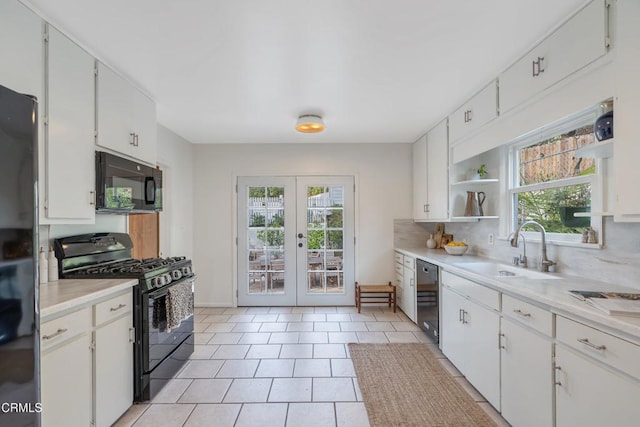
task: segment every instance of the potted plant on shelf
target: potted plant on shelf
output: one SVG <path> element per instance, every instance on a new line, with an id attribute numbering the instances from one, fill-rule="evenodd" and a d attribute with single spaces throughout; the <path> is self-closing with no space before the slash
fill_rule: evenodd
<path id="1" fill-rule="evenodd" d="M 488 171 L 486 169 L 486 165 L 482 164 L 478 169 L 473 172 L 470 179 L 473 180 L 478 180 L 483 179 L 488 175 Z"/>

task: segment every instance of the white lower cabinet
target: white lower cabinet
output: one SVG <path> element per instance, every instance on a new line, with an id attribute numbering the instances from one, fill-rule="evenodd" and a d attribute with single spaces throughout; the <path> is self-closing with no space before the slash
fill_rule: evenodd
<path id="1" fill-rule="evenodd" d="M 555 362 L 556 404 L 556 426 L 561 427 L 578 425 L 582 427 L 597 426 L 637 426 L 640 418 L 640 369 L 638 362 L 640 358 L 640 346 L 634 344 L 585 324 L 560 316 L 556 316 L 556 358 Z"/>
<path id="2" fill-rule="evenodd" d="M 87 427 L 92 423 L 92 359 L 91 312 L 89 308 L 84 309 L 42 324 L 40 329 L 41 333 L 41 400 L 42 404 L 41 423 L 42 427 L 77 426 Z"/>
<path id="3" fill-rule="evenodd" d="M 498 312 L 480 305 L 450 289 L 447 285 L 447 278 L 452 276 L 443 273 L 442 304 L 442 314 L 443 324 L 441 333 L 442 351 L 449 359 L 493 406 L 499 410 L 500 406 L 500 354 L 498 346 L 499 322 Z"/>
<path id="4" fill-rule="evenodd" d="M 500 339 L 501 357 L 501 406 L 502 416 L 513 426 L 534 427 L 553 426 L 552 342 L 547 338 L 521 325 L 516 321 L 503 317 L 501 321 L 501 335 Z"/>
<path id="5" fill-rule="evenodd" d="M 614 426 L 619 427 L 630 426 L 637 426 L 640 419 L 640 383 L 606 369 L 605 365 L 600 364 L 561 346 L 556 346 L 556 426 L 561 427 L 569 427 L 574 426 L 589 427 Z"/>
<path id="6" fill-rule="evenodd" d="M 400 308 L 410 320 L 416 323 L 416 273 L 415 269 L 416 259 L 407 255 L 403 255 L 402 262 L 402 284 L 400 289 L 400 293 L 398 297 L 398 303 Z"/>
<path id="7" fill-rule="evenodd" d="M 78 310 L 41 324 L 41 397 L 43 408 L 41 416 L 43 427 L 76 426 L 110 426 L 131 406 L 133 399 L 133 343 L 132 293 L 129 289 L 113 298 Z"/>
<path id="8" fill-rule="evenodd" d="M 127 293 L 119 298 L 115 298 L 102 304 L 104 311 L 113 316 L 121 316 L 109 323 L 96 325 L 95 337 L 95 427 L 110 426 L 130 407 L 133 400 L 133 337 L 131 304 L 131 294 Z M 98 314 L 101 307 L 96 305 L 96 323 L 98 323 Z"/>

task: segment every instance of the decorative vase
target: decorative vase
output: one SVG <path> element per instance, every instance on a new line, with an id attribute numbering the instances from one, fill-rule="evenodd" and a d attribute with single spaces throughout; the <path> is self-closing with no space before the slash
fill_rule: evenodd
<path id="1" fill-rule="evenodd" d="M 434 239 L 433 238 L 433 234 L 430 234 L 429 240 L 428 238 L 426 245 L 427 243 L 427 248 L 432 249 L 436 247 L 436 243 Z"/>

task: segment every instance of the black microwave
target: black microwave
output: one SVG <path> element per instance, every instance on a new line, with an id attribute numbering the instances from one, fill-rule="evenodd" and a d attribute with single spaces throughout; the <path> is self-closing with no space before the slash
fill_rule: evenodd
<path id="1" fill-rule="evenodd" d="M 139 163 L 105 152 L 96 151 L 96 208 L 97 212 L 114 213 L 152 213 L 162 210 L 162 171 L 144 164 Z"/>

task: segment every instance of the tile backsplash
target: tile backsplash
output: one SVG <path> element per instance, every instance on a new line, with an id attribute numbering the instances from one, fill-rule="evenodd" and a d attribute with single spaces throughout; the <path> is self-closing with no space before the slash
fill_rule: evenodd
<path id="1" fill-rule="evenodd" d="M 557 262 L 556 271 L 564 274 L 583 277 L 604 282 L 624 285 L 640 289 L 640 223 L 616 223 L 608 216 L 603 223 L 603 232 L 605 247 L 601 249 L 552 245 L 548 245 L 548 258 Z M 515 256 L 521 253 L 521 249 L 512 248 L 506 240 L 498 238 L 498 220 L 490 219 L 472 223 L 445 223 L 445 231 L 453 235 L 456 240 L 466 240 L 470 247 L 470 253 L 508 263 Z M 427 240 L 435 227 L 435 223 L 416 223 L 411 220 L 394 220 L 394 245 L 401 247 L 425 247 Z M 540 248 L 537 242 L 526 242 L 527 256 L 532 261 L 539 257 Z M 494 245 L 489 245 L 488 236 L 492 232 L 496 237 Z"/>

